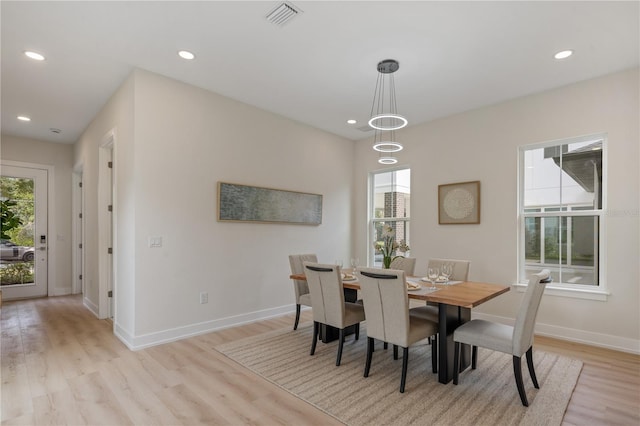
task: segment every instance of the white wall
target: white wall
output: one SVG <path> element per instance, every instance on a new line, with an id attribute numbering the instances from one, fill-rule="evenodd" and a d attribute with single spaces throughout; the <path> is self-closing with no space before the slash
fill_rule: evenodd
<path id="1" fill-rule="evenodd" d="M 47 283 L 50 289 L 49 294 L 58 295 L 70 294 L 72 287 L 71 253 L 72 249 L 71 206 L 73 145 L 52 143 L 6 135 L 2 135 L 0 144 L 2 159 L 7 160 L 53 166 L 54 170 L 54 188 L 55 194 L 49 194 L 53 199 L 54 211 L 49 214 L 54 219 L 53 227 L 55 234 L 49 228 L 49 267 L 54 269 L 53 282 Z"/>
<path id="2" fill-rule="evenodd" d="M 523 145 L 595 133 L 608 133 L 607 236 L 605 254 L 607 262 L 605 281 L 611 293 L 607 302 L 584 300 L 545 295 L 538 316 L 538 332 L 630 351 L 640 352 L 640 277 L 638 268 L 639 250 L 639 100 L 639 73 L 638 68 L 610 75 L 411 127 L 398 132 L 398 141 L 406 146 L 399 156 L 400 164 L 412 166 L 412 190 L 411 255 L 417 257 L 416 273 L 425 273 L 427 259 L 434 257 L 471 259 L 470 280 L 510 284 L 517 282 L 517 148 Z M 481 225 L 437 225 L 437 185 L 472 180 L 481 180 Z M 380 168 L 369 141 L 359 141 L 356 148 L 355 201 L 355 240 L 360 259 L 366 258 L 367 217 L 366 202 L 368 172 Z M 482 306 L 476 310 L 495 319 L 514 318 L 522 294 L 512 291 Z"/>
<path id="3" fill-rule="evenodd" d="M 85 174 L 95 175 L 95 144 L 112 126 L 117 128 L 116 154 L 117 198 L 115 203 L 118 231 L 117 241 L 116 334 L 131 347 L 136 348 L 294 310 L 294 293 L 289 278 L 288 254 L 315 252 L 323 262 L 351 256 L 351 237 L 353 162 L 354 143 L 338 137 L 210 92 L 138 69 L 84 134 L 76 150 L 77 160 L 84 159 Z M 323 194 L 323 223 L 319 226 L 216 222 L 216 185 L 220 181 Z M 148 248 L 148 238 L 154 236 L 163 238 L 163 248 Z M 121 120 L 133 131 L 133 139 L 123 137 Z M 208 292 L 209 304 L 199 304 L 200 292 Z M 123 272 L 123 264 L 134 263 L 136 268 L 127 266 Z M 87 203 L 98 203 L 93 196 Z M 129 98 L 131 87 L 135 96 Z"/>
<path id="4" fill-rule="evenodd" d="M 133 239 L 135 222 L 134 165 L 134 77 L 130 76 L 109 100 L 103 109 L 87 128 L 75 145 L 74 164 L 76 168 L 82 168 L 83 172 L 85 243 L 85 305 L 99 317 L 104 318 L 109 314 L 106 305 L 106 288 L 100 285 L 99 272 L 99 255 L 106 253 L 107 247 L 99 247 L 99 223 L 98 200 L 100 145 L 111 131 L 115 134 L 114 161 L 114 177 L 117 193 L 114 202 L 114 219 L 117 223 L 117 232 L 114 238 L 116 273 L 114 293 L 118 300 L 115 320 L 116 326 L 128 333 L 134 332 L 134 317 L 135 261 Z"/>

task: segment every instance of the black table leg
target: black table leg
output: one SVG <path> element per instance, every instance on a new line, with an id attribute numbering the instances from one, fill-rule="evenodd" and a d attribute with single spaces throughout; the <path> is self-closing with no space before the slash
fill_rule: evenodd
<path id="1" fill-rule="evenodd" d="M 445 304 L 439 304 L 438 353 L 438 378 L 439 382 L 445 384 L 449 382 L 453 379 L 454 363 L 454 348 L 453 333 L 457 327 L 471 319 L 471 309 Z M 471 357 L 469 345 L 462 345 L 460 356 L 460 372 L 467 368 L 470 364 Z"/>

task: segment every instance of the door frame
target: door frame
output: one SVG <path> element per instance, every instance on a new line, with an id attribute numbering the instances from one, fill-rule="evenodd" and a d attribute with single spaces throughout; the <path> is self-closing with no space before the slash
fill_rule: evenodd
<path id="1" fill-rule="evenodd" d="M 0 166 L 9 166 L 45 170 L 47 171 L 47 216 L 46 214 L 47 225 L 47 296 L 56 296 L 55 265 L 54 256 L 56 252 L 57 230 L 55 225 L 54 216 L 55 184 L 55 166 L 35 163 L 7 160 L 1 159 Z"/>
<path id="2" fill-rule="evenodd" d="M 98 248 L 98 318 L 103 319 L 113 317 L 115 327 L 116 320 L 117 305 L 115 301 L 117 268 L 116 213 L 116 172 L 117 168 L 116 155 L 116 132 L 113 128 L 105 134 L 101 140 L 98 150 Z M 110 170 L 107 165 L 108 160 L 113 162 L 113 166 Z M 112 204 L 112 212 L 107 211 L 108 204 Z M 110 299 L 107 293 L 112 290 L 114 294 Z M 112 248 L 113 254 L 108 254 L 107 249 Z"/>
<path id="3" fill-rule="evenodd" d="M 80 165 L 74 168 L 72 175 L 72 242 L 73 246 L 72 265 L 73 276 L 72 281 L 72 294 L 85 294 L 85 288 L 84 283 L 86 279 L 85 269 L 84 254 L 86 248 L 84 218 L 80 218 L 80 214 L 85 214 L 83 189 L 79 186 L 82 182 L 83 178 L 83 166 Z M 78 247 L 82 243 L 82 250 Z M 78 276 L 82 274 L 82 279 Z"/>

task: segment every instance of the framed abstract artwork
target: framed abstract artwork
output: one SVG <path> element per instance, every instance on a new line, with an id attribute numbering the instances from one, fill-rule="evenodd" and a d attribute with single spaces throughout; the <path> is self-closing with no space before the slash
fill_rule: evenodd
<path id="1" fill-rule="evenodd" d="M 320 225 L 322 221 L 322 195 L 292 191 L 236 184 L 224 182 L 218 182 L 218 221 L 274 223 L 281 223 L 311 225 Z"/>
<path id="2" fill-rule="evenodd" d="M 438 216 L 439 224 L 480 224 L 480 181 L 472 181 L 466 182 L 438 185 Z"/>

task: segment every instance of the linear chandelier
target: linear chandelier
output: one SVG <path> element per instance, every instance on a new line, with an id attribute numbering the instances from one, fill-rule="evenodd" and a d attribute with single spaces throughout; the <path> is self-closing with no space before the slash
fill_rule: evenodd
<path id="1" fill-rule="evenodd" d="M 380 153 L 379 163 L 384 164 L 394 164 L 398 161 L 392 154 L 403 149 L 403 145 L 395 140 L 395 131 L 404 127 L 408 124 L 407 119 L 397 113 L 397 108 L 394 77 L 394 73 L 399 69 L 399 62 L 390 58 L 379 62 L 377 66 L 378 74 L 370 116 L 369 124 L 375 131 L 373 149 Z"/>

